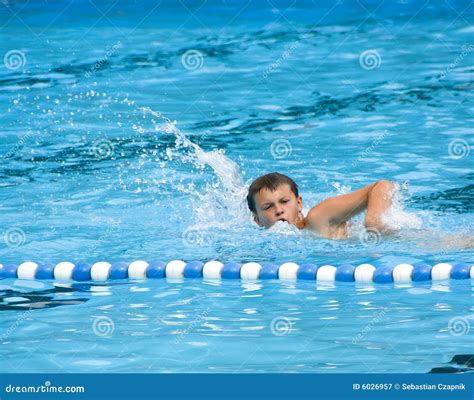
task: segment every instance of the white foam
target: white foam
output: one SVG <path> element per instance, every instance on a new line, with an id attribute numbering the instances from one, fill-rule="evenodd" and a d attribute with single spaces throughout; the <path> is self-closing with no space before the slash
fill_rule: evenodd
<path id="1" fill-rule="evenodd" d="M 396 184 L 396 190 L 393 197 L 392 204 L 390 208 L 382 217 L 384 224 L 388 227 L 392 229 L 398 230 L 405 229 L 420 229 L 422 226 L 422 222 L 416 214 L 407 212 L 405 211 L 405 207 L 403 197 L 400 190 L 400 185 Z"/>

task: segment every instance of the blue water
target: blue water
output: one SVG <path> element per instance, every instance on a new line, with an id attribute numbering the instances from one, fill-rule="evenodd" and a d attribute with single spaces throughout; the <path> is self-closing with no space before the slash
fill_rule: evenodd
<path id="1" fill-rule="evenodd" d="M 1 264 L 26 261 L 114 261 L 191 259 L 230 261 L 310 261 L 320 265 L 370 262 L 377 266 L 406 262 L 474 262 L 474 252 L 469 238 L 474 223 L 472 150 L 473 118 L 473 11 L 466 0 L 435 5 L 420 1 L 383 4 L 376 2 L 207 2 L 75 3 L 1 2 L 2 28 L 0 32 L 0 124 Z M 2 281 L 2 327 L 15 327 L 1 338 L 7 361 L 1 368 L 28 371 L 211 371 L 426 372 L 472 349 L 472 331 L 456 336 L 448 326 L 453 317 L 472 325 L 472 289 L 468 282 L 399 288 L 390 285 L 376 290 L 343 285 L 334 290 L 322 290 L 313 284 L 212 282 L 133 282 L 98 288 L 86 286 L 66 292 L 41 293 L 52 286 L 28 288 L 38 294 L 25 300 L 18 282 Z M 348 241 L 328 241 L 283 225 L 267 232 L 254 225 L 244 203 L 246 186 L 258 175 L 273 171 L 285 173 L 298 182 L 306 209 L 327 197 L 353 190 L 383 178 L 400 183 L 396 206 L 388 219 L 401 233 L 374 241 L 364 240 L 359 217 Z M 95 318 L 110 317 L 115 331 L 105 338 L 92 330 Z M 282 336 L 271 331 L 271 322 L 279 316 L 291 329 Z M 13 310 L 27 306 L 33 309 L 26 314 Z M 362 339 L 351 343 L 369 325 Z"/>

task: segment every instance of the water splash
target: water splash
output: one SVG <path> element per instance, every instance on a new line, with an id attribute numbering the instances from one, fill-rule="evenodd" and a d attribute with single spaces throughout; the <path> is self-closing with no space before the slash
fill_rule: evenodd
<path id="1" fill-rule="evenodd" d="M 414 213 L 406 212 L 405 200 L 411 196 L 409 194 L 404 197 L 401 185 L 397 182 L 396 184 L 395 190 L 392 201 L 392 205 L 383 217 L 383 221 L 388 227 L 396 230 L 409 229 L 418 229 L 422 228 L 422 220 Z M 408 192 L 408 188 L 405 188 L 405 192 Z"/>
<path id="2" fill-rule="evenodd" d="M 182 162 L 190 163 L 195 169 L 203 171 L 206 166 L 211 168 L 217 180 L 206 185 L 203 192 L 197 191 L 195 185 L 184 186 L 176 184 L 175 188 L 191 196 L 196 219 L 196 225 L 200 225 L 201 229 L 205 227 L 227 227 L 229 223 L 240 224 L 249 220 L 249 214 L 245 205 L 245 198 L 247 191 L 239 165 L 225 155 L 224 151 L 219 149 L 206 152 L 198 145 L 194 143 L 185 136 L 181 130 L 177 128 L 175 123 L 161 113 L 154 111 L 148 107 L 142 107 L 138 110 L 162 120 L 165 124 L 160 126 L 155 123 L 155 128 L 162 130 L 175 136 L 175 147 L 166 151 L 170 160 L 175 157 Z M 185 154 L 181 153 L 183 149 L 188 150 Z"/>

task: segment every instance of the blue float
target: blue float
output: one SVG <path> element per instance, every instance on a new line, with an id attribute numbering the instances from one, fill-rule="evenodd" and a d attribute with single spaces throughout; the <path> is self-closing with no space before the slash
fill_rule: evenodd
<path id="1" fill-rule="evenodd" d="M 349 264 L 342 264 L 337 268 L 336 273 L 336 281 L 347 282 L 352 282 L 356 279 L 354 279 L 354 274 L 355 268 L 353 265 Z"/>
<path id="2" fill-rule="evenodd" d="M 383 266 L 376 269 L 374 273 L 374 278 L 373 278 L 375 283 L 388 283 L 393 282 L 393 275 L 392 275 L 394 267 L 392 266 Z"/>
<path id="3" fill-rule="evenodd" d="M 224 279 L 240 279 L 240 274 L 241 264 L 239 264 L 234 262 L 231 262 L 224 264 L 221 271 L 221 277 Z"/>
<path id="4" fill-rule="evenodd" d="M 73 270 L 72 273 L 72 279 L 76 281 L 87 281 L 91 280 L 91 271 L 92 265 L 87 263 L 80 263 L 76 265 L 75 265 Z"/>
<path id="5" fill-rule="evenodd" d="M 166 274 L 166 265 L 164 262 L 158 261 L 153 261 L 155 262 L 151 262 L 147 268 L 146 273 L 147 278 L 154 279 L 160 279 L 165 278 Z"/>
<path id="6" fill-rule="evenodd" d="M 259 275 L 259 279 L 278 279 L 278 271 L 279 267 L 277 264 L 271 263 L 263 263 Z"/>
<path id="7" fill-rule="evenodd" d="M 184 277 L 187 278 L 202 278 L 203 276 L 203 271 L 204 263 L 203 263 L 199 261 L 192 261 L 188 263 L 187 263 L 184 269 Z"/>
<path id="8" fill-rule="evenodd" d="M 54 269 L 55 265 L 51 263 L 39 263 L 35 273 L 35 278 L 38 279 L 45 280 L 54 279 Z"/>
<path id="9" fill-rule="evenodd" d="M 10 264 L 8 265 L 0 265 L 0 279 L 2 279 L 17 278 L 17 275 L 18 265 L 14 264 Z"/>
<path id="10" fill-rule="evenodd" d="M 470 277 L 470 273 L 471 265 L 470 265 L 466 263 L 459 263 L 455 265 L 454 265 L 451 271 L 451 278 L 459 280 L 460 279 L 467 279 Z"/>
<path id="11" fill-rule="evenodd" d="M 109 270 L 109 279 L 117 280 L 120 279 L 127 279 L 128 277 L 128 263 L 124 262 L 115 262 L 117 263 L 112 263 L 112 264 Z"/>
<path id="12" fill-rule="evenodd" d="M 418 263 L 413 265 L 414 268 L 412 272 L 412 280 L 416 282 L 427 281 L 431 280 L 431 274 L 432 266 L 429 265 L 424 263 Z"/>
<path id="13" fill-rule="evenodd" d="M 310 263 L 306 263 L 301 265 L 297 272 L 297 279 L 308 280 L 316 280 L 316 275 L 318 267 L 315 265 Z"/>

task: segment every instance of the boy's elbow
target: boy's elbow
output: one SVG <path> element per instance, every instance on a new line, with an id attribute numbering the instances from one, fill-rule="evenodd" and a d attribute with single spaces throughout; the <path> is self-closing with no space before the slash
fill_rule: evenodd
<path id="1" fill-rule="evenodd" d="M 385 223 L 383 222 L 381 218 L 368 217 L 370 218 L 365 218 L 364 223 L 365 228 L 368 230 L 376 231 L 380 234 L 394 234 L 400 230 L 397 229 L 389 226 Z"/>
<path id="2" fill-rule="evenodd" d="M 385 230 L 385 225 L 382 223 L 381 218 L 377 217 L 366 217 L 364 221 L 364 225 L 366 229 L 370 229 L 382 232 Z"/>
<path id="3" fill-rule="evenodd" d="M 395 188 L 395 183 L 391 181 L 387 180 L 380 180 L 378 181 L 377 181 L 374 188 L 376 187 L 378 191 L 383 192 L 387 194 L 392 194 Z"/>

